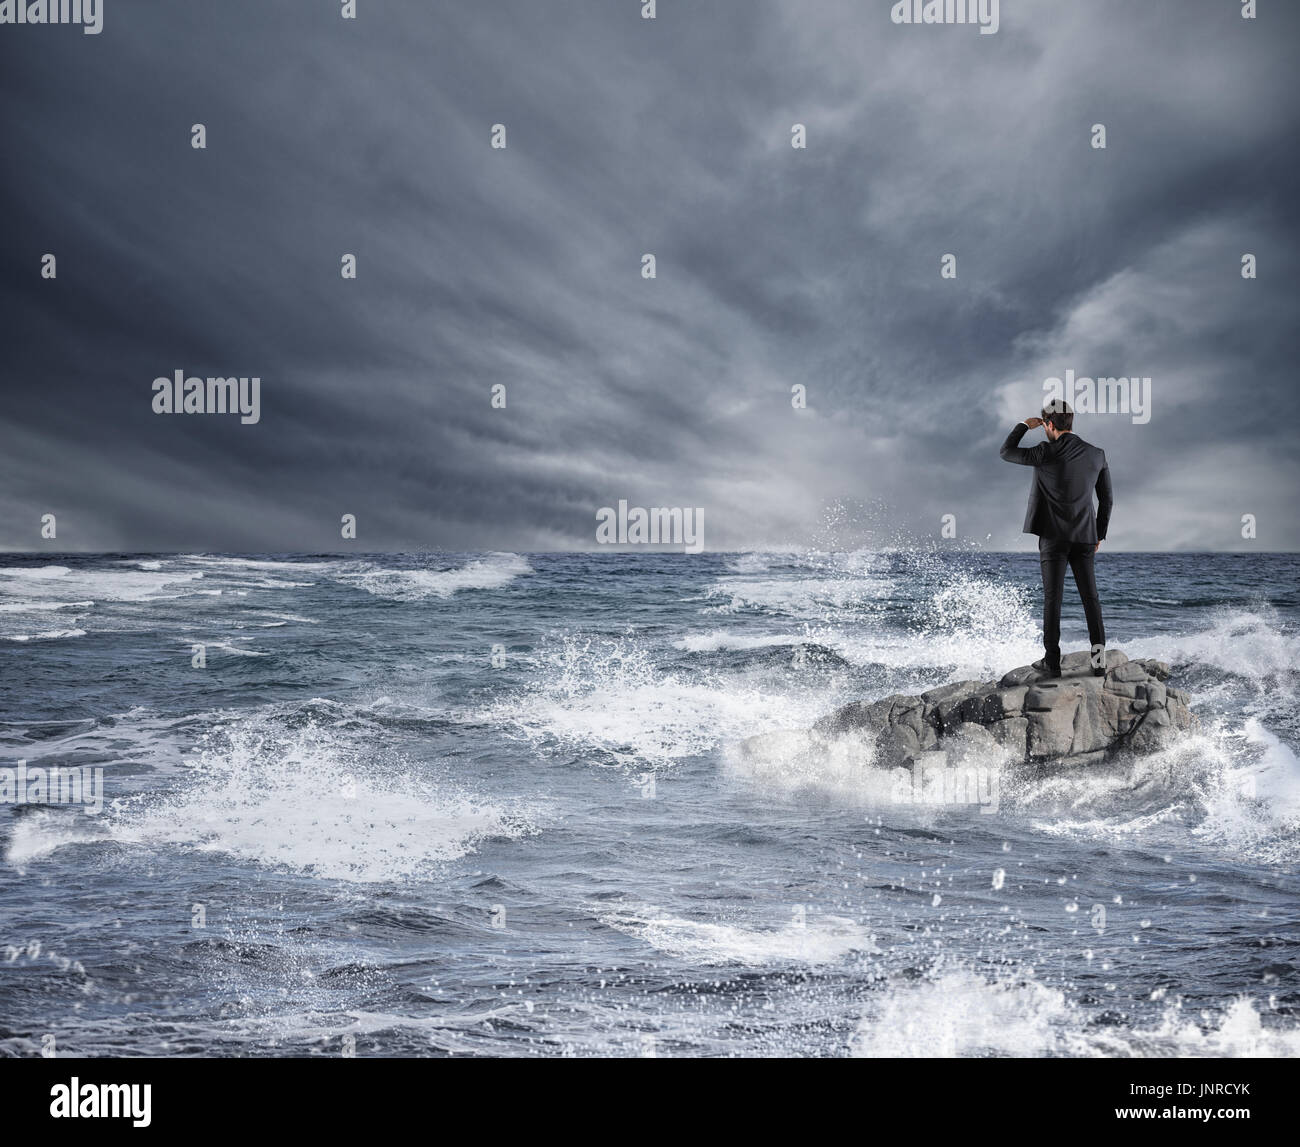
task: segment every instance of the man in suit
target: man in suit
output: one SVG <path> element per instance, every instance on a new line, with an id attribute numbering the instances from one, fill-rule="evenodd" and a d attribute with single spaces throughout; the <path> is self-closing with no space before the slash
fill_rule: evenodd
<path id="1" fill-rule="evenodd" d="M 1091 645 L 1091 663 L 1094 674 L 1105 673 L 1105 634 L 1094 569 L 1094 555 L 1105 538 L 1113 504 L 1110 475 L 1104 451 L 1081 440 L 1072 430 L 1073 411 L 1063 399 L 1052 399 L 1043 409 L 1042 416 L 1026 419 L 1011 430 L 1000 450 L 1002 460 L 1034 468 L 1023 532 L 1038 535 L 1044 598 L 1043 637 L 1046 657 L 1035 666 L 1053 677 L 1060 677 L 1060 611 L 1067 563 L 1070 567 L 1084 607 Z M 1028 430 L 1043 425 L 1048 440 L 1027 449 L 1018 445 Z M 1094 490 L 1098 499 L 1095 513 L 1093 503 Z"/>

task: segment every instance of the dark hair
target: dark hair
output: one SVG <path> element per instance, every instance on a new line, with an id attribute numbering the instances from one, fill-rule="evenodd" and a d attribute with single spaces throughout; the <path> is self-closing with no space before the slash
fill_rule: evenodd
<path id="1" fill-rule="evenodd" d="M 1065 413 L 1050 413 L 1043 410 L 1042 415 L 1044 422 L 1050 422 L 1058 432 L 1072 431 L 1073 416 L 1073 412 Z"/>

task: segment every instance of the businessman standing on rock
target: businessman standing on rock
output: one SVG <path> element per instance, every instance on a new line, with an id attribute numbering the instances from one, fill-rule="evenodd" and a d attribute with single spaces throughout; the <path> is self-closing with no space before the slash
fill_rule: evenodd
<path id="1" fill-rule="evenodd" d="M 1031 417 L 1014 426 L 999 451 L 1002 460 L 1034 468 L 1023 532 L 1038 535 L 1044 598 L 1043 631 L 1045 658 L 1034 665 L 1051 677 L 1061 676 L 1060 617 L 1066 564 L 1071 568 L 1085 611 L 1090 638 L 1092 672 L 1097 675 L 1105 674 L 1105 634 L 1094 569 L 1094 556 L 1106 534 L 1113 504 L 1110 475 L 1104 451 L 1080 439 L 1072 430 L 1073 411 L 1063 399 L 1051 399 L 1038 417 Z M 1043 425 L 1048 440 L 1028 449 L 1018 446 L 1026 431 Z M 1095 512 L 1093 502 L 1094 490 L 1098 499 Z"/>

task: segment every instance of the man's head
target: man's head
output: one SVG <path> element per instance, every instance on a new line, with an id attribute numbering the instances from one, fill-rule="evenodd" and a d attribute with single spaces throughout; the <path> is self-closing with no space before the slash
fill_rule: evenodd
<path id="1" fill-rule="evenodd" d="M 1054 441 L 1062 434 L 1072 430 L 1073 416 L 1073 411 L 1069 404 L 1062 399 L 1051 399 L 1044 407 L 1041 414 L 1044 424 L 1044 429 L 1049 439 Z"/>

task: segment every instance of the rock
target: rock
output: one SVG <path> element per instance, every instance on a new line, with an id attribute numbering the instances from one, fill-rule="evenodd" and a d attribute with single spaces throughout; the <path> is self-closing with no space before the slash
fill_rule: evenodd
<path id="1" fill-rule="evenodd" d="M 1068 756 L 1075 741 L 1075 722 L 1082 698 L 1082 690 L 1072 683 L 1067 685 L 1057 681 L 1031 689 L 1026 699 L 1026 716 L 1028 720 L 1028 736 L 1027 757 L 1034 760 Z"/>
<path id="2" fill-rule="evenodd" d="M 931 690 L 921 695 L 919 699 L 923 706 L 923 719 L 939 732 L 954 729 L 963 722 L 962 708 L 972 699 L 972 693 L 981 689 L 981 683 L 976 681 L 965 681 Z"/>
<path id="3" fill-rule="evenodd" d="M 804 751 L 815 753 L 846 744 L 871 745 L 870 763 L 879 767 L 908 766 L 924 753 L 944 750 L 957 761 L 1001 756 L 1010 762 L 1091 767 L 1127 753 L 1145 753 L 1161 748 L 1199 725 L 1184 691 L 1166 684 L 1172 672 L 1168 663 L 1153 659 L 1129 660 L 1122 652 L 1107 650 L 1105 676 L 1094 676 L 1088 652 L 1071 653 L 1062 658 L 1062 677 L 1053 679 L 1027 665 L 1013 669 L 996 681 L 963 681 L 930 690 L 918 696 L 897 694 L 875 701 L 856 701 L 819 720 L 810 731 L 802 734 Z M 768 734 L 745 741 L 744 752 L 760 752 L 780 734 Z"/>
<path id="4" fill-rule="evenodd" d="M 1108 667 L 1107 676 L 1112 677 L 1115 682 L 1132 683 L 1148 680 L 1149 675 L 1141 663 L 1137 662 L 1128 662 L 1112 672 Z"/>
<path id="5" fill-rule="evenodd" d="M 902 715 L 912 707 L 919 707 L 921 703 L 919 698 L 898 694 L 875 702 L 854 702 L 843 707 L 835 713 L 818 721 L 813 729 L 818 733 L 836 735 L 850 730 L 878 732 L 890 724 L 895 714 Z"/>
<path id="6" fill-rule="evenodd" d="M 1017 759 L 1024 759 L 1027 755 L 1028 719 L 1021 717 L 998 720 L 988 727 L 996 742 L 1001 746 L 1013 750 Z"/>
<path id="7" fill-rule="evenodd" d="M 994 755 L 1000 755 L 1000 746 L 993 733 L 983 725 L 971 722 L 963 722 L 943 737 L 943 749 L 952 764 L 978 763 L 990 761 Z"/>
<path id="8" fill-rule="evenodd" d="M 876 737 L 874 760 L 879 765 L 889 767 L 897 766 L 913 760 L 923 751 L 920 739 L 915 731 L 905 724 L 895 724 L 885 729 Z"/>
<path id="9" fill-rule="evenodd" d="M 998 683 L 998 688 L 1005 689 L 1037 682 L 1043 679 L 1043 674 L 1032 666 L 1022 666 L 1007 672 Z M 1081 651 L 1064 655 L 1062 659 L 1062 678 L 1092 673 L 1090 653 Z M 1108 673 L 1121 667 L 1128 663 L 1128 656 L 1118 650 L 1106 650 L 1106 667 Z M 1167 676 L 1168 666 L 1164 666 Z"/>

